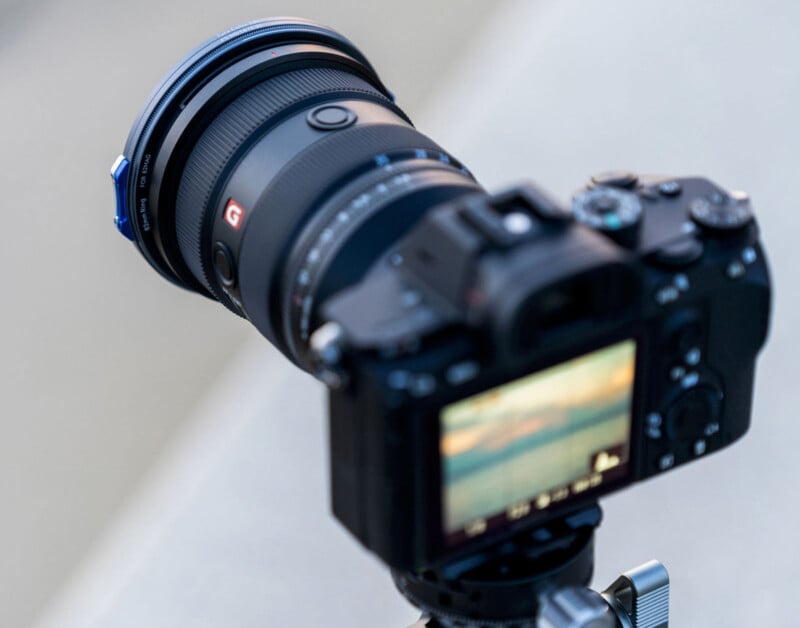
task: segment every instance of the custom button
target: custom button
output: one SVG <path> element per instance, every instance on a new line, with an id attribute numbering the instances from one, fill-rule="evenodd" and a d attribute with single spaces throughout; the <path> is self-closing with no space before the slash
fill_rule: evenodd
<path id="1" fill-rule="evenodd" d="M 674 366 L 670 369 L 669 374 L 669 378 L 673 381 L 678 381 L 682 379 L 686 375 L 686 371 L 683 366 L 677 365 L 679 366 Z"/>
<path id="2" fill-rule="evenodd" d="M 344 128 L 349 126 L 355 122 L 357 118 L 355 112 L 343 106 L 337 105 L 324 105 L 314 109 L 308 114 L 307 119 L 308 124 L 314 128 L 321 130 L 334 130 Z"/>
<path id="3" fill-rule="evenodd" d="M 661 430 L 657 427 L 649 426 L 646 431 L 647 436 L 652 439 L 659 439 L 661 436 Z"/>
<path id="4" fill-rule="evenodd" d="M 235 263 L 229 248 L 222 241 L 217 241 L 213 248 L 213 263 L 216 276 L 222 284 L 227 287 L 232 287 L 236 281 Z"/>
<path id="5" fill-rule="evenodd" d="M 699 381 L 699 374 L 696 372 L 692 372 L 685 375 L 680 381 L 681 387 L 686 388 L 691 388 L 694 386 L 696 386 Z"/>
<path id="6" fill-rule="evenodd" d="M 660 414 L 656 412 L 654 412 L 647 415 L 646 420 L 646 433 L 649 438 L 653 439 L 657 439 L 661 438 L 662 433 L 660 428 L 662 423 L 662 418 Z"/>
<path id="7" fill-rule="evenodd" d="M 682 189 L 681 185 L 678 181 L 672 180 L 663 182 L 658 186 L 658 190 L 661 195 L 668 197 L 672 197 L 677 196 L 681 193 Z"/>
<path id="8" fill-rule="evenodd" d="M 673 285 L 668 285 L 659 289 L 655 294 L 655 300 L 658 305 L 666 305 L 675 301 L 679 298 L 680 292 L 678 288 Z"/>
<path id="9" fill-rule="evenodd" d="M 647 415 L 646 420 L 647 424 L 652 427 L 660 427 L 662 423 L 662 417 L 658 412 L 654 412 Z"/>
<path id="10" fill-rule="evenodd" d="M 748 247 L 743 250 L 741 254 L 741 258 L 744 263 L 749 265 L 755 263 L 758 257 L 756 252 L 753 247 Z"/>
<path id="11" fill-rule="evenodd" d="M 658 465 L 660 470 L 666 470 L 670 468 L 674 465 L 675 461 L 674 453 L 669 453 L 662 456 L 659 460 Z"/>
<path id="12" fill-rule="evenodd" d="M 655 252 L 652 256 L 652 261 L 661 266 L 672 268 L 680 268 L 690 265 L 701 257 L 704 251 L 703 243 L 693 238 L 687 238 L 664 245 Z"/>
<path id="13" fill-rule="evenodd" d="M 745 266 L 737 260 L 735 260 L 727 266 L 726 271 L 727 276 L 732 279 L 739 279 L 745 274 L 746 270 Z"/>
<path id="14" fill-rule="evenodd" d="M 436 388 L 436 380 L 432 375 L 424 373 L 412 376 L 409 383 L 408 390 L 411 395 L 415 397 L 423 397 L 432 394 Z"/>
<path id="15" fill-rule="evenodd" d="M 465 361 L 454 364 L 447 368 L 445 378 L 450 385 L 458 385 L 466 382 L 477 376 L 480 368 L 478 363 L 473 361 Z"/>
<path id="16" fill-rule="evenodd" d="M 701 350 L 697 347 L 693 347 L 684 355 L 684 359 L 687 365 L 692 366 L 698 365 L 701 359 Z"/>
<path id="17" fill-rule="evenodd" d="M 676 275 L 673 279 L 673 283 L 680 291 L 684 292 L 689 290 L 690 286 L 690 282 L 688 278 L 685 274 L 681 273 Z"/>

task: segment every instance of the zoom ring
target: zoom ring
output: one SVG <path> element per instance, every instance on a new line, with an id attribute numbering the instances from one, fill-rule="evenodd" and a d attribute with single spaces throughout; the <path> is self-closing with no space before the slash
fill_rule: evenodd
<path id="1" fill-rule="evenodd" d="M 176 202 L 176 233 L 181 253 L 193 275 L 210 291 L 224 303 L 214 282 L 210 280 L 211 274 L 203 254 L 204 230 L 211 218 L 212 209 L 209 205 L 222 176 L 238 155 L 266 132 L 267 128 L 276 124 L 299 108 L 314 103 L 346 97 L 365 98 L 376 100 L 395 110 L 392 102 L 366 81 L 348 72 L 329 68 L 309 68 L 281 74 L 255 86 L 228 105 L 209 125 L 197 142 L 188 159 L 181 179 Z"/>

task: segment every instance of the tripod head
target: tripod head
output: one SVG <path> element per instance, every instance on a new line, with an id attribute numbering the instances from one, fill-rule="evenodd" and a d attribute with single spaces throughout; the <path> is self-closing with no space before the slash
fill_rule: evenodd
<path id="1" fill-rule="evenodd" d="M 655 560 L 624 573 L 601 594 L 588 588 L 594 565 L 594 533 L 602 518 L 600 507 L 595 504 L 562 519 L 468 557 L 448 563 L 436 569 L 417 572 L 392 570 L 395 585 L 411 603 L 423 610 L 424 615 L 413 628 L 666 628 L 668 620 L 669 581 L 666 569 Z"/>

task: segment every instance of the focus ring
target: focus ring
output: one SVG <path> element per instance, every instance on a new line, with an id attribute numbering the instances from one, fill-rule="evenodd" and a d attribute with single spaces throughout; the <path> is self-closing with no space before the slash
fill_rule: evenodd
<path id="1" fill-rule="evenodd" d="M 418 149 L 444 153 L 443 149 L 411 126 L 395 124 L 376 124 L 365 126 L 353 126 L 322 138 L 295 156 L 271 181 L 252 208 L 248 224 L 244 231 L 238 265 L 244 308 L 250 321 L 285 354 L 288 350 L 279 332 L 281 326 L 277 322 L 279 307 L 274 290 L 279 280 L 282 265 L 300 228 L 319 205 L 352 179 L 380 166 L 380 155 Z M 309 185 L 309 173 L 313 173 L 314 185 Z"/>
<path id="2" fill-rule="evenodd" d="M 358 97 L 376 100 L 393 109 L 392 102 L 366 81 L 351 73 L 331 68 L 310 68 L 284 73 L 257 85 L 243 94 L 224 109 L 205 130 L 190 154 L 182 175 L 176 201 L 176 231 L 178 243 L 184 260 L 195 277 L 221 300 L 214 282 L 210 281 L 209 270 L 203 262 L 203 232 L 209 210 L 208 205 L 215 187 L 226 166 L 242 148 L 264 133 L 266 125 L 274 125 L 299 106 L 304 106 L 311 102 L 346 97 Z"/>

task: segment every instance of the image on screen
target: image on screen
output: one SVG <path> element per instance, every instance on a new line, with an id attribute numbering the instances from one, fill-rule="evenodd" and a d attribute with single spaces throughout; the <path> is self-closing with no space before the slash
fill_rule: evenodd
<path id="1" fill-rule="evenodd" d="M 444 407 L 440 414 L 442 471 L 443 525 L 446 542 L 456 543 L 553 507 L 593 489 L 626 476 L 628 471 L 632 400 L 636 346 L 634 340 L 626 340 L 513 381 Z"/>

